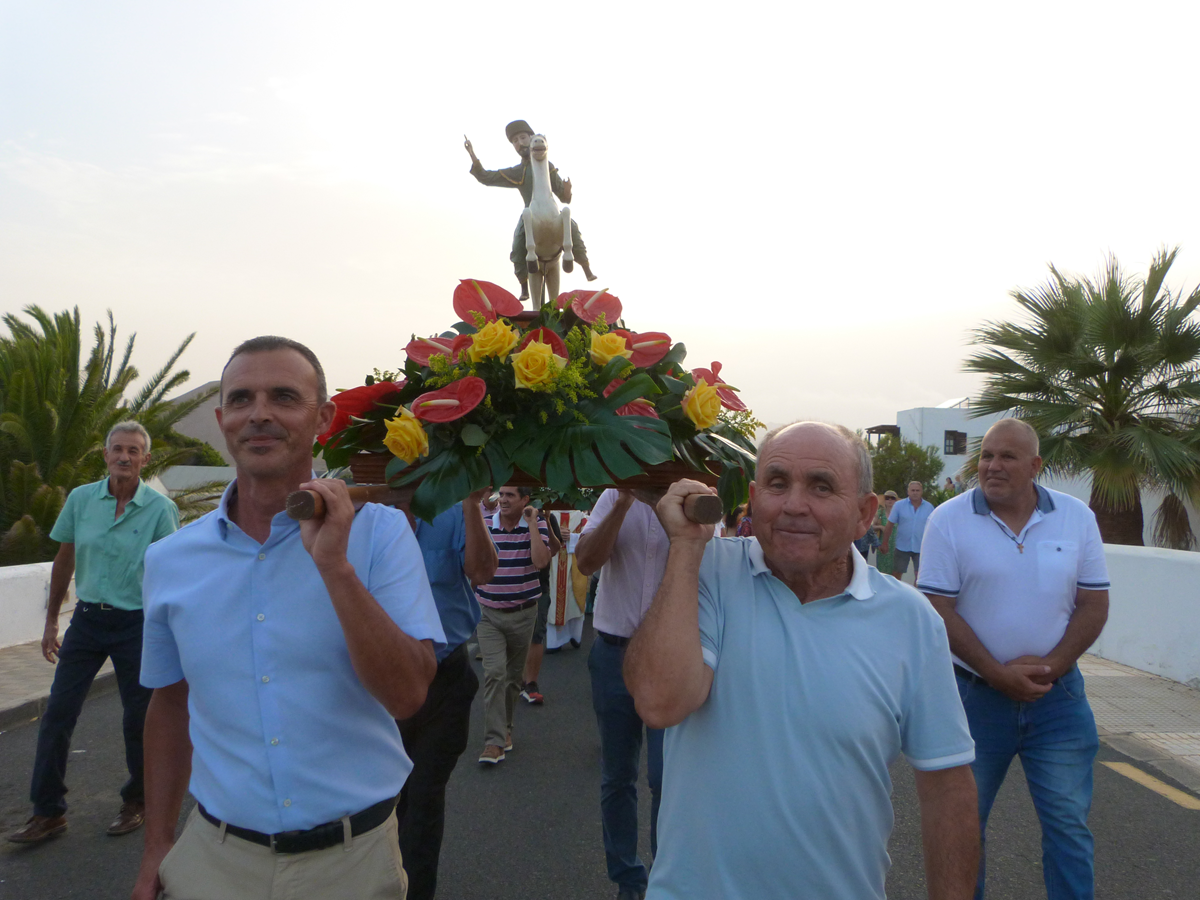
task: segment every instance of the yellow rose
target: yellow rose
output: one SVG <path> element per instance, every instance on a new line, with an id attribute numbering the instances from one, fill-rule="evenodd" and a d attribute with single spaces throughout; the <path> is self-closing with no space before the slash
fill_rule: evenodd
<path id="1" fill-rule="evenodd" d="M 519 352 L 511 356 L 516 386 L 520 388 L 535 388 L 552 382 L 556 375 L 566 364 L 567 360 L 554 354 L 551 345 L 534 340 Z"/>
<path id="2" fill-rule="evenodd" d="M 383 442 L 387 449 L 410 465 L 419 457 L 427 454 L 429 448 L 428 437 L 421 423 L 407 408 L 401 407 L 398 416 L 385 422 L 387 432 Z"/>
<path id="3" fill-rule="evenodd" d="M 692 388 L 685 393 L 681 401 L 684 412 L 698 430 L 708 429 L 716 423 L 721 406 L 720 397 L 716 388 L 701 380 Z"/>
<path id="4" fill-rule="evenodd" d="M 505 357 L 518 342 L 518 336 L 516 330 L 505 322 L 499 319 L 485 325 L 473 336 L 473 340 L 466 352 L 471 362 L 477 362 L 488 357 Z"/>
<path id="5" fill-rule="evenodd" d="M 633 355 L 632 349 L 627 348 L 627 343 L 624 337 L 612 332 L 601 334 L 591 332 L 590 353 L 591 360 L 596 364 L 602 366 L 619 356 L 629 358 Z"/>

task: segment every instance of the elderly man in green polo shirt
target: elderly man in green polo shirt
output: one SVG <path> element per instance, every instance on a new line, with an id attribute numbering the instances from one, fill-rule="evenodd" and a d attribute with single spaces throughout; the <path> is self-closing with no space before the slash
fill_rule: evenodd
<path id="1" fill-rule="evenodd" d="M 506 137 L 521 158 L 520 165 L 498 170 L 485 170 L 474 152 L 472 142 L 466 138 L 464 145 L 472 161 L 470 172 L 481 184 L 519 189 L 525 207 L 529 206 L 533 191 L 533 177 L 529 167 L 530 141 L 535 133 L 525 120 L 515 120 L 506 126 Z M 526 255 L 526 237 L 523 221 L 519 218 L 514 234 L 512 251 L 510 257 L 517 278 L 521 285 L 521 301 L 528 299 L 528 273 Z M 591 270 L 586 249 L 576 222 L 572 219 L 571 224 L 573 257 L 580 265 L 588 281 L 595 281 L 596 277 Z M 570 179 L 562 179 L 556 167 L 550 164 L 551 189 L 562 203 L 570 204 L 572 193 Z M 570 268 L 564 265 L 564 270 L 569 272 Z"/>
<path id="2" fill-rule="evenodd" d="M 104 455 L 109 477 L 72 490 L 50 534 L 61 545 L 53 563 L 42 651 L 48 662 L 58 662 L 48 704 L 41 721 L 31 786 L 32 818 L 8 839 L 16 843 L 38 843 L 66 831 L 65 773 L 71 737 L 92 681 L 107 658 L 112 658 L 124 711 L 123 726 L 129 779 L 121 790 L 122 807 L 106 833 L 115 836 L 135 831 L 144 821 L 142 726 L 152 691 L 139 684 L 143 626 L 142 581 L 145 552 L 149 545 L 179 528 L 179 511 L 173 502 L 141 481 L 140 472 L 149 458 L 150 438 L 143 425 L 128 420 L 115 425 L 107 435 Z M 59 613 L 73 574 L 76 578 L 78 602 L 63 640 L 59 642 Z"/>

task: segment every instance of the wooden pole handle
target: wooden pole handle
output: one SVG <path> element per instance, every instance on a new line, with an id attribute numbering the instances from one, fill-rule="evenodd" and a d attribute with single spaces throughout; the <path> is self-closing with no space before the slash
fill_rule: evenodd
<path id="1" fill-rule="evenodd" d="M 684 500 L 683 509 L 685 516 L 691 521 L 699 524 L 714 525 L 722 520 L 724 512 L 720 498 L 714 494 L 697 494 L 689 494 Z"/>
<path id="2" fill-rule="evenodd" d="M 357 508 L 366 503 L 371 502 L 392 505 L 411 499 L 412 488 L 395 489 L 387 485 L 356 485 L 347 487 L 350 498 Z M 325 511 L 325 504 L 322 496 L 313 491 L 301 490 L 289 493 L 286 502 L 286 511 L 290 518 L 301 521 L 316 518 L 323 518 Z"/>

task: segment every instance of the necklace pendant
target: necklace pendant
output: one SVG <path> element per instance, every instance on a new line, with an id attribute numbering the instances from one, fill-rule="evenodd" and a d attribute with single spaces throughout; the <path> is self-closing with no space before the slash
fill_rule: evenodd
<path id="1" fill-rule="evenodd" d="M 1017 546 L 1020 553 L 1023 554 L 1023 543 L 1018 543 Z"/>

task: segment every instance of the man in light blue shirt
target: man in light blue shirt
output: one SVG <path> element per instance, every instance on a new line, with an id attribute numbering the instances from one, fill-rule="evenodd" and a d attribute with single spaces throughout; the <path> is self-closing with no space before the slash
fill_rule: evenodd
<path id="1" fill-rule="evenodd" d="M 878 501 L 873 493 L 869 452 L 847 428 L 808 422 L 773 431 L 760 445 L 753 497 L 755 537 L 708 542 L 712 532 L 682 515 L 685 496 L 712 490 L 693 480 L 676 483 L 656 508 L 671 544 L 661 587 L 627 651 L 624 677 L 646 724 L 667 728 L 659 845 L 648 889 L 648 900 L 793 900 L 883 900 L 893 816 L 888 765 L 903 752 L 915 770 L 925 848 L 929 896 L 966 898 L 974 883 L 978 858 L 975 788 L 970 769 L 973 746 L 956 688 L 944 625 L 922 595 L 868 567 L 851 545 L 873 523 Z"/>
<path id="2" fill-rule="evenodd" d="M 415 537 L 401 512 L 370 503 L 356 513 L 342 482 L 311 479 L 311 446 L 335 415 L 319 363 L 308 348 L 283 338 L 262 337 L 241 344 L 225 367 L 217 418 L 238 471 L 217 509 L 157 546 L 146 558 L 146 622 L 141 681 L 155 690 L 146 721 L 146 844 L 134 899 L 215 900 L 219 898 L 396 898 L 406 892 L 394 812 L 395 800 L 411 767 L 394 720 L 408 718 L 420 708 L 436 669 L 435 648 L 445 642 Z M 284 513 L 287 494 L 302 487 L 320 494 L 327 510 L 322 518 L 296 523 Z M 190 769 L 190 789 L 198 802 L 178 843 L 173 836 Z"/>
<path id="3" fill-rule="evenodd" d="M 923 487 L 920 482 L 914 481 L 907 486 L 908 502 L 898 502 L 894 504 L 882 537 L 882 545 L 887 548 L 893 526 L 897 532 L 892 575 L 898 580 L 906 573 L 910 559 L 913 564 L 915 581 L 919 571 L 920 553 L 925 526 L 935 507 L 927 500 L 923 500 Z"/>

